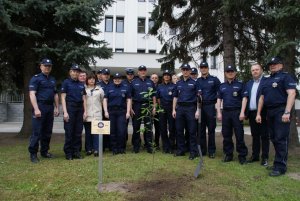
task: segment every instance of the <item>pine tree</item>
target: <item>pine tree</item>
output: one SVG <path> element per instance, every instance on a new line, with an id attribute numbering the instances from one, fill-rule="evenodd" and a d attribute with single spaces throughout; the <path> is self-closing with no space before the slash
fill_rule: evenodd
<path id="1" fill-rule="evenodd" d="M 18 84 L 23 86 L 24 97 L 24 119 L 21 134 L 29 135 L 31 132 L 31 108 L 28 93 L 28 84 L 30 79 L 36 71 L 38 66 L 38 62 L 44 57 L 48 57 L 52 59 L 54 64 L 53 69 L 53 74 L 61 77 L 66 75 L 67 70 L 71 63 L 77 63 L 88 68 L 89 65 L 95 63 L 95 58 L 109 58 L 112 54 L 106 47 L 106 42 L 96 40 L 92 37 L 99 34 L 99 30 L 95 27 L 99 24 L 106 8 L 111 5 L 112 0 L 27 0 L 23 1 L 15 0 L 0 0 L 0 44 L 1 50 L 0 55 L 1 57 L 0 64 L 9 66 L 14 70 L 20 74 L 14 78 L 22 82 Z"/>

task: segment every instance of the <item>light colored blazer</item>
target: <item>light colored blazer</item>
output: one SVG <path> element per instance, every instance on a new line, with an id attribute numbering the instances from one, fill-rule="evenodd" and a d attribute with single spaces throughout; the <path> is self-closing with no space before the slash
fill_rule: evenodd
<path id="1" fill-rule="evenodd" d="M 104 96 L 104 92 L 102 88 L 98 86 L 97 86 L 94 88 L 88 88 L 87 86 L 85 87 L 86 91 L 86 111 L 87 115 L 86 122 L 91 122 L 93 119 L 102 120 L 102 104 Z"/>

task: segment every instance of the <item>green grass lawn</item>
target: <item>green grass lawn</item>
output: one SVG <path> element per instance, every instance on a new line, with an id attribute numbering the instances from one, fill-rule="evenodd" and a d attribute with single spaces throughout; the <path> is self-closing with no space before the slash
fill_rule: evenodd
<path id="1" fill-rule="evenodd" d="M 88 156 L 81 160 L 66 161 L 62 150 L 63 144 L 63 136 L 55 134 L 51 147 L 51 152 L 55 155 L 55 159 L 43 159 L 37 164 L 32 164 L 29 160 L 29 155 L 27 151 L 27 145 L 28 139 L 21 139 L 14 137 L 8 142 L 2 143 L 0 138 L 0 200 L 104 200 L 183 200 L 280 200 L 284 201 L 291 200 L 300 201 L 300 181 L 286 175 L 274 178 L 268 176 L 268 170 L 256 163 L 241 166 L 235 156 L 235 161 L 228 163 L 221 163 L 222 153 L 220 143 L 222 138 L 218 136 L 218 150 L 216 159 L 204 158 L 204 165 L 200 177 L 196 179 L 192 176 L 199 159 L 192 161 L 188 160 L 188 156 L 182 157 L 173 157 L 172 155 L 156 152 L 154 158 L 154 164 L 152 155 L 143 151 L 138 154 L 132 154 L 128 148 L 127 154 L 114 156 L 109 152 L 104 153 L 103 185 L 114 183 L 126 185 L 129 190 L 125 192 L 104 192 L 99 194 L 97 190 L 98 176 L 98 160 L 93 156 Z M 300 153 L 295 151 L 295 153 L 291 153 L 288 162 L 288 173 L 300 173 Z"/>

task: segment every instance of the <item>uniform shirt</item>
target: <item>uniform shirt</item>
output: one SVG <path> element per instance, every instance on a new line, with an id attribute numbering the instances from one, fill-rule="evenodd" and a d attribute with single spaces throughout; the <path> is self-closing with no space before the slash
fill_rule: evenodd
<path id="1" fill-rule="evenodd" d="M 197 86 L 199 94 L 202 96 L 202 100 L 204 103 L 207 102 L 216 102 L 217 97 L 217 93 L 219 89 L 220 85 L 220 81 L 217 77 L 209 75 L 206 77 L 201 77 L 197 79 Z"/>
<path id="2" fill-rule="evenodd" d="M 197 101 L 197 96 L 198 92 L 196 84 L 196 83 L 197 82 L 190 78 L 189 78 L 185 81 L 182 79 L 177 82 L 175 87 L 174 90 L 174 97 L 177 97 L 177 103 L 196 103 Z"/>
<path id="3" fill-rule="evenodd" d="M 141 78 L 135 78 L 132 82 L 132 90 L 131 94 L 132 96 L 132 100 L 135 102 L 148 102 L 149 100 L 150 99 L 146 97 L 145 99 L 144 94 L 140 94 L 143 92 L 149 92 L 151 88 L 152 90 L 153 88 L 153 92 L 155 91 L 155 87 L 153 82 L 151 79 L 147 78 L 146 77 L 143 81 Z M 151 98 L 156 95 L 153 93 Z"/>
<path id="4" fill-rule="evenodd" d="M 268 107 L 275 107 L 279 106 L 284 105 L 286 104 L 288 95 L 286 91 L 286 90 L 291 89 L 296 89 L 296 82 L 291 76 L 291 75 L 285 72 L 280 71 L 278 72 L 273 74 L 269 77 L 268 77 L 264 83 L 262 90 L 262 95 L 264 95 L 264 105 Z"/>
<path id="5" fill-rule="evenodd" d="M 104 92 L 106 88 L 106 87 L 110 85 L 112 82 L 108 81 L 108 83 L 103 82 L 105 81 L 101 81 L 97 83 L 103 90 Z"/>
<path id="6" fill-rule="evenodd" d="M 176 85 L 171 82 L 169 83 L 162 83 L 158 85 L 157 90 L 157 98 L 160 99 L 160 104 L 165 107 L 168 106 L 172 106 L 172 102 L 173 98 L 174 89 Z"/>
<path id="7" fill-rule="evenodd" d="M 110 85 L 106 87 L 105 92 L 104 98 L 107 98 L 108 102 L 108 108 L 111 107 L 121 107 L 125 109 L 127 108 L 127 99 L 132 97 L 129 90 L 127 86 L 124 86 L 122 83 L 118 85 L 114 84 L 110 84 Z"/>
<path id="8" fill-rule="evenodd" d="M 36 91 L 36 97 L 37 101 L 54 101 L 54 96 L 57 92 L 56 87 L 56 81 L 54 77 L 50 76 L 46 76 L 45 74 L 41 73 L 32 77 L 29 84 L 29 91 Z"/>
<path id="9" fill-rule="evenodd" d="M 221 84 L 218 93 L 218 98 L 223 100 L 223 107 L 224 109 L 237 108 L 241 108 L 242 102 L 243 97 L 244 97 L 248 96 L 248 92 L 244 89 L 244 84 L 240 81 L 234 80 L 230 83 L 227 81 Z"/>
<path id="10" fill-rule="evenodd" d="M 122 80 L 122 84 L 127 87 L 130 92 L 131 95 L 132 92 L 132 83 L 133 79 L 130 83 L 128 80 L 129 79 L 124 79 L 126 80 Z"/>
<path id="11" fill-rule="evenodd" d="M 83 95 L 86 95 L 85 88 L 84 84 L 77 80 L 74 80 L 70 78 L 67 79 L 66 78 L 62 84 L 61 91 L 62 93 L 66 93 L 66 102 L 73 102 L 78 103 L 83 102 L 83 98 L 82 100 Z"/>

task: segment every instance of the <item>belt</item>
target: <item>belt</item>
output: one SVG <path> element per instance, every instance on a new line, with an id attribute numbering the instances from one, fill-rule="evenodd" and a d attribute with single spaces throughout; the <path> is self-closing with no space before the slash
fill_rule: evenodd
<path id="1" fill-rule="evenodd" d="M 177 103 L 179 106 L 194 106 L 197 104 L 194 102 L 181 102 Z"/>
<path id="2" fill-rule="evenodd" d="M 242 108 L 233 107 L 229 107 L 227 108 L 223 108 L 223 111 L 234 111 L 239 110 Z"/>
<path id="3" fill-rule="evenodd" d="M 108 109 L 112 111 L 121 110 L 125 110 L 125 108 L 120 106 L 109 106 Z"/>
<path id="4" fill-rule="evenodd" d="M 284 104 L 279 104 L 275 106 L 267 106 L 266 108 L 270 110 L 271 109 L 275 109 L 287 106 Z"/>
<path id="5" fill-rule="evenodd" d="M 211 100 L 213 101 L 204 101 L 203 100 L 202 105 L 209 105 L 217 103 L 216 102 L 216 100 Z"/>
<path id="6" fill-rule="evenodd" d="M 36 102 L 43 104 L 49 105 L 53 105 L 54 101 L 52 100 L 39 100 Z"/>
<path id="7" fill-rule="evenodd" d="M 83 107 L 83 102 L 73 102 L 69 101 L 68 103 L 68 101 L 66 102 L 67 106 L 78 107 Z"/>

